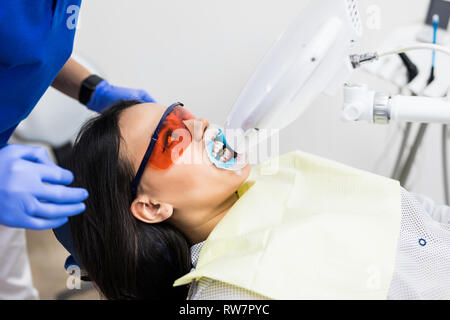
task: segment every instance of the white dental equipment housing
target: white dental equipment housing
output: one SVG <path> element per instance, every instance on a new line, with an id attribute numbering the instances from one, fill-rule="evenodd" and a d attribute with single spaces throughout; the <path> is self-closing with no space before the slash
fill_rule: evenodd
<path id="1" fill-rule="evenodd" d="M 334 94 L 337 90 L 345 86 L 343 120 L 352 121 L 365 120 L 371 123 L 387 123 L 391 120 L 450 123 L 450 103 L 446 100 L 438 98 L 392 96 L 388 94 L 369 91 L 365 86 L 355 86 L 345 85 L 354 68 L 359 66 L 360 62 L 375 60 L 379 55 L 351 55 L 351 48 L 363 34 L 356 0 L 311 0 L 309 5 L 280 37 L 264 58 L 236 101 L 225 123 L 225 135 L 228 145 L 238 153 L 248 151 L 251 137 L 256 136 L 259 129 L 282 129 L 298 118 L 320 93 Z M 261 142 L 260 138 L 252 141 Z"/>
<path id="2" fill-rule="evenodd" d="M 398 95 L 392 96 L 389 93 L 369 91 L 365 85 L 346 85 L 344 89 L 344 106 L 342 116 L 342 120 L 347 121 L 366 121 L 370 123 L 383 124 L 387 124 L 390 120 L 414 122 L 450 124 L 450 102 L 445 98 L 441 98 L 423 97 Z"/>
<path id="3" fill-rule="evenodd" d="M 353 68 L 349 59 L 351 46 L 358 40 L 361 34 L 361 24 L 355 0 L 316 0 L 310 2 L 308 7 L 302 12 L 276 42 L 260 64 L 237 100 L 225 123 L 225 135 L 228 143 L 236 152 L 241 152 L 244 137 L 239 135 L 236 129 L 242 129 L 244 136 L 251 136 L 253 129 L 282 129 L 295 120 L 321 92 L 333 93 L 344 84 L 351 74 Z"/>

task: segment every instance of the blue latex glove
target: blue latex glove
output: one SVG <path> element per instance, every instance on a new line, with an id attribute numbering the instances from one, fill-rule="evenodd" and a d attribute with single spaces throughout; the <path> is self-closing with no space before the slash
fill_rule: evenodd
<path id="1" fill-rule="evenodd" d="M 85 204 L 81 202 L 88 197 L 88 193 L 85 189 L 67 187 L 73 180 L 73 174 L 69 171 L 55 165 L 50 159 L 44 148 L 31 146 L 17 145 L 8 145 L 0 150 L 0 224 L 12 227 L 40 230 L 59 227 L 68 221 L 68 217 L 81 213 L 85 210 Z"/>
<path id="2" fill-rule="evenodd" d="M 144 103 L 151 103 L 156 101 L 144 90 L 134 89 L 121 87 L 117 87 L 110 84 L 105 80 L 98 84 L 90 100 L 87 105 L 88 108 L 94 111 L 100 112 L 110 107 L 120 100 L 136 100 L 140 101 Z"/>

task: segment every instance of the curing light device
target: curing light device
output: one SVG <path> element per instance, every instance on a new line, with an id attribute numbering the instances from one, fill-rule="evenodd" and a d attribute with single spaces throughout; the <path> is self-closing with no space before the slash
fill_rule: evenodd
<path id="1" fill-rule="evenodd" d="M 361 37 L 362 29 L 356 0 L 311 0 L 309 4 L 278 39 L 259 65 L 257 69 L 244 88 L 234 105 L 225 122 L 222 141 L 231 153 L 244 154 L 256 144 L 271 135 L 260 133 L 283 129 L 299 117 L 320 93 L 335 95 L 336 91 L 345 88 L 343 119 L 349 121 L 367 120 L 372 123 L 388 123 L 390 119 L 409 121 L 450 123 L 450 105 L 447 100 L 421 97 L 404 97 L 372 92 L 364 86 L 345 85 L 353 70 L 363 63 L 375 60 L 383 56 L 418 49 L 430 49 L 450 54 L 449 49 L 434 44 L 420 44 L 380 53 L 352 54 L 351 50 Z"/>
<path id="2" fill-rule="evenodd" d="M 351 48 L 358 40 L 362 33 L 361 23 L 355 0 L 313 0 L 294 20 L 286 30 L 278 39 L 266 55 L 236 101 L 225 123 L 225 137 L 230 147 L 238 153 L 243 152 L 249 148 L 249 141 L 257 141 L 249 137 L 264 129 L 282 129 L 298 118 L 315 98 L 322 92 L 333 94 L 342 87 L 345 82 L 351 75 L 353 67 L 350 60 Z"/>

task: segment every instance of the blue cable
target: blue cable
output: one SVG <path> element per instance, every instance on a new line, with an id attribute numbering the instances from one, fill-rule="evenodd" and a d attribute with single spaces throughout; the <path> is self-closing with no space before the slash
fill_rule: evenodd
<path id="1" fill-rule="evenodd" d="M 437 14 L 433 15 L 433 44 L 436 44 L 437 42 L 437 34 L 439 23 L 439 15 L 435 15 Z M 436 50 L 433 50 L 432 55 L 432 66 L 434 69 L 435 63 Z"/>
<path id="2" fill-rule="evenodd" d="M 436 44 L 437 42 L 437 34 L 439 23 L 439 15 L 435 14 L 434 16 L 433 14 L 433 44 Z M 434 74 L 435 64 L 436 50 L 433 50 L 432 53 L 432 60 L 431 71 L 427 84 L 430 84 L 435 78 Z"/>

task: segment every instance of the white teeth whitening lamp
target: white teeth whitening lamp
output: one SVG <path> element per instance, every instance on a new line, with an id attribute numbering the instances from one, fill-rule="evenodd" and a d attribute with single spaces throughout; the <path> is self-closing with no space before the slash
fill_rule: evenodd
<path id="1" fill-rule="evenodd" d="M 280 37 L 262 61 L 238 98 L 225 123 L 225 136 L 228 146 L 238 153 L 248 151 L 251 137 L 258 136 L 260 129 L 282 129 L 298 118 L 320 93 L 335 94 L 336 90 L 344 88 L 345 92 L 343 119 L 349 121 L 365 120 L 371 123 L 388 123 L 390 119 L 408 121 L 450 123 L 450 105 L 447 100 L 434 98 L 392 96 L 388 94 L 371 92 L 364 86 L 344 86 L 354 68 L 359 67 L 361 63 L 377 59 L 382 56 L 417 49 L 432 49 L 450 54 L 450 49 L 430 44 L 417 45 L 379 54 L 375 53 L 351 55 L 351 50 L 362 34 L 362 28 L 357 6 L 356 0 L 311 0 L 309 5 Z M 261 137 L 253 141 L 261 141 Z"/>

